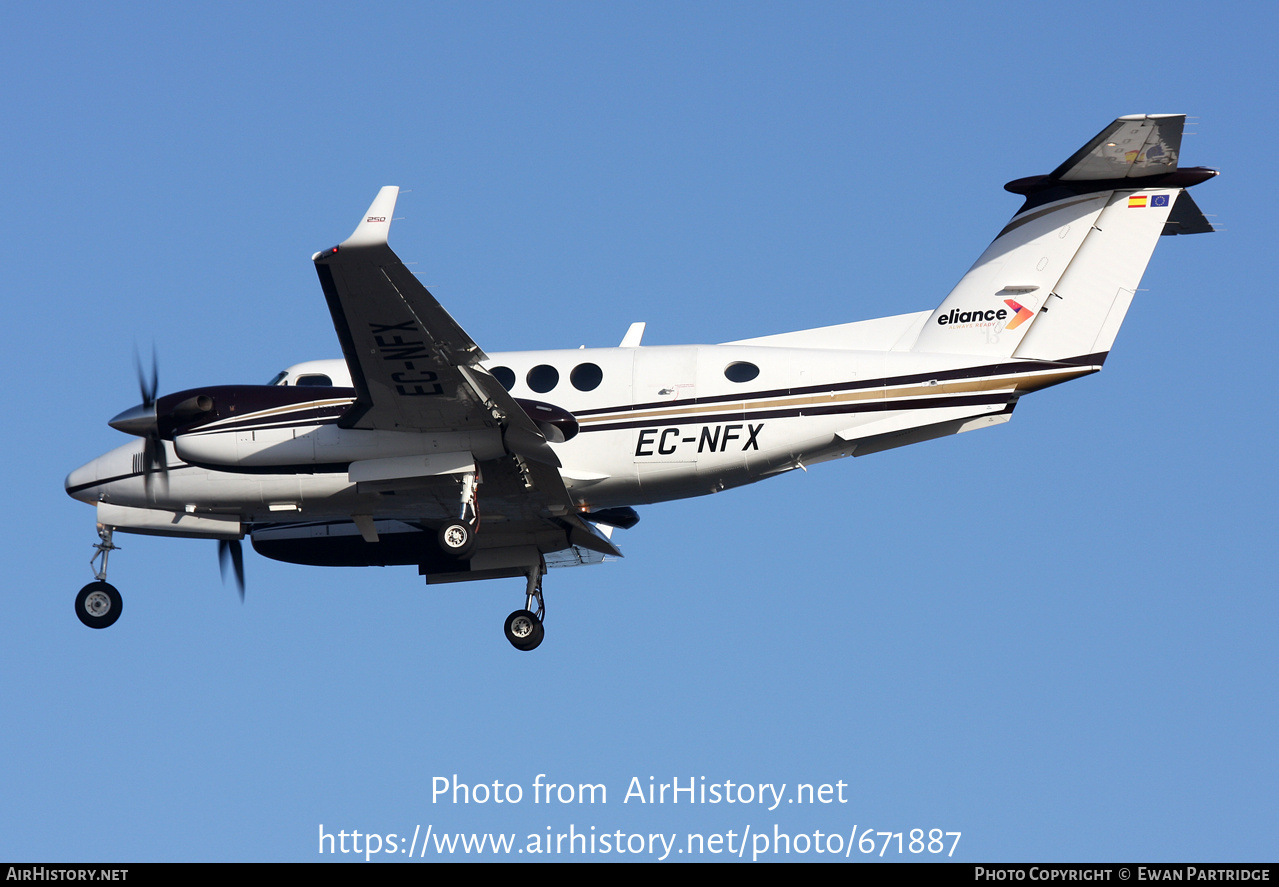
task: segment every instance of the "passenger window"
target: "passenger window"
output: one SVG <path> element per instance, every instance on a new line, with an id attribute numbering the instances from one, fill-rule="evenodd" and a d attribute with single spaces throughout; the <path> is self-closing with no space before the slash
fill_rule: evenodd
<path id="1" fill-rule="evenodd" d="M 725 368 L 724 373 L 728 380 L 738 383 L 742 383 L 750 381 L 754 379 L 758 376 L 760 371 L 758 367 L 752 363 L 746 362 L 735 362 L 730 364 Z"/>
<path id="2" fill-rule="evenodd" d="M 598 387 L 602 380 L 602 370 L 599 366 L 592 363 L 584 363 L 575 367 L 570 374 L 570 381 L 575 388 L 581 391 L 591 391 Z"/>
<path id="3" fill-rule="evenodd" d="M 548 365 L 538 365 L 529 371 L 526 377 L 526 381 L 530 389 L 535 392 L 544 393 L 551 391 L 559 382 L 559 373 L 555 368 Z"/>
<path id="4" fill-rule="evenodd" d="M 516 380 L 515 374 L 510 368 L 503 366 L 491 368 L 490 372 L 508 392 L 514 387 Z"/>

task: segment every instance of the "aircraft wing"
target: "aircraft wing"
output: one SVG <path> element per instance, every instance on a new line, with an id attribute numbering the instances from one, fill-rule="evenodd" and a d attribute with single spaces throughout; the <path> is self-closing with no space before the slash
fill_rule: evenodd
<path id="1" fill-rule="evenodd" d="M 390 249 L 387 236 L 399 188 L 383 187 L 352 236 L 337 246 L 316 254 L 313 258 L 358 397 L 338 425 L 347 428 L 428 432 L 501 428 L 509 451 L 558 468 L 560 463 L 539 430 L 500 383 L 478 364 L 487 356 Z"/>
<path id="2" fill-rule="evenodd" d="M 486 470 L 485 487 L 529 518 L 541 518 L 562 525 L 572 543 L 610 554 L 620 554 L 613 545 L 578 516 L 558 470 L 561 464 L 539 428 L 503 386 L 479 364 L 487 356 L 390 249 L 387 238 L 399 187 L 384 186 L 351 236 L 337 246 L 316 254 L 313 259 L 358 397 L 338 423 L 343 428 L 415 432 L 500 430 L 508 458 Z"/>

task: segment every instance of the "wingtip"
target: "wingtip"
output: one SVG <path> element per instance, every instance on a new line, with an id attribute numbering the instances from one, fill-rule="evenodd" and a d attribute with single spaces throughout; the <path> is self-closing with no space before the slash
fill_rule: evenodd
<path id="1" fill-rule="evenodd" d="M 350 237 L 338 246 L 347 248 L 384 245 L 388 243 L 389 230 L 399 191 L 399 186 L 388 185 L 381 188 L 362 219 Z"/>

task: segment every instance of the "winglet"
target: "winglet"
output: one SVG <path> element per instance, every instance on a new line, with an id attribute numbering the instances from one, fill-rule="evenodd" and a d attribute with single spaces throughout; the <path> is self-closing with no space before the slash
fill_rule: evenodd
<path id="1" fill-rule="evenodd" d="M 384 186 L 380 190 L 362 220 L 349 238 L 340 244 L 338 248 L 348 248 L 386 245 L 393 213 L 399 191 L 399 186 Z"/>

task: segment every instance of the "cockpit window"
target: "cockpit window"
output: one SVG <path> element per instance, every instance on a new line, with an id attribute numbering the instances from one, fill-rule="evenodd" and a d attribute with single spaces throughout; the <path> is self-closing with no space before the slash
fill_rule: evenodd
<path id="1" fill-rule="evenodd" d="M 305 386 L 310 387 L 332 387 L 332 382 L 330 376 L 323 374 L 310 374 L 301 376 L 296 380 L 295 385 L 301 387 Z"/>
<path id="2" fill-rule="evenodd" d="M 273 377 L 267 384 L 272 386 L 279 385 L 287 385 L 286 378 L 287 380 L 287 371 L 281 371 Z"/>

